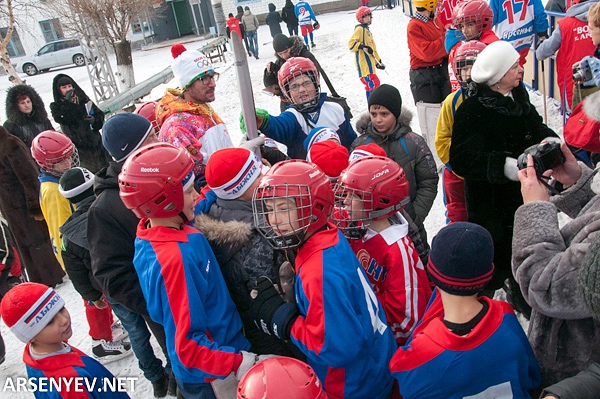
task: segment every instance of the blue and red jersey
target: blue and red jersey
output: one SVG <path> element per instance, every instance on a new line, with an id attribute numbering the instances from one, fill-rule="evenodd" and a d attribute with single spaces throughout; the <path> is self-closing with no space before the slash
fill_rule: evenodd
<path id="1" fill-rule="evenodd" d="M 508 303 L 483 297 L 478 300 L 487 302 L 489 306 L 487 313 L 469 334 L 460 336 L 450 331 L 443 322 L 443 308 L 441 299 L 435 292 L 422 322 L 417 327 L 409 343 L 397 350 L 390 363 L 391 372 L 398 381 L 401 395 L 405 399 L 431 399 L 435 398 L 462 399 L 466 397 L 486 398 L 499 397 L 530 398 L 529 391 L 537 388 L 541 383 L 541 373 L 527 338 L 512 309 Z"/>
<path id="2" fill-rule="evenodd" d="M 23 360 L 26 366 L 27 373 L 30 383 L 28 389 L 35 390 L 34 395 L 37 399 L 100 399 L 104 398 L 119 399 L 129 399 L 128 393 L 124 392 L 127 385 L 118 386 L 115 377 L 102 365 L 96 360 L 88 356 L 76 348 L 68 345 L 70 351 L 49 356 L 39 359 L 35 359 L 31 356 L 29 348 L 31 344 L 27 344 L 23 354 Z"/>
<path id="3" fill-rule="evenodd" d="M 319 231 L 308 239 L 297 252 L 295 292 L 300 314 L 291 327 L 291 340 L 306 355 L 308 364 L 312 366 L 323 383 L 329 398 L 378 399 L 385 398 L 391 390 L 393 380 L 388 368 L 389 361 L 397 346 L 390 329 L 387 325 L 383 308 L 372 289 L 368 279 L 346 239 L 333 224 L 329 223 L 326 230 Z"/>
<path id="4" fill-rule="evenodd" d="M 134 263 L 151 318 L 165 328 L 167 348 L 175 376 L 182 382 L 196 384 L 224 378 L 240 366 L 242 359 L 241 350 L 250 350 L 250 345 L 242 333 L 242 322 L 228 291 L 216 259 L 205 237 L 198 230 L 186 225 L 180 230 L 161 226 L 147 227 L 148 220 L 143 218 L 138 226 L 135 250 Z"/>

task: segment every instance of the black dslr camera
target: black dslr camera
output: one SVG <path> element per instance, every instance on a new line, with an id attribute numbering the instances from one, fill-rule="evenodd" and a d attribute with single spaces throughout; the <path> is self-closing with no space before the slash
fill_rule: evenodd
<path id="1" fill-rule="evenodd" d="M 531 154 L 534 161 L 534 167 L 538 176 L 540 176 L 547 170 L 552 169 L 562 164 L 566 161 L 565 157 L 560 148 L 560 143 L 554 141 L 537 144 L 529 147 L 518 157 L 517 165 L 520 170 L 527 168 L 527 155 Z"/>
<path id="2" fill-rule="evenodd" d="M 590 80 L 594 79 L 594 77 L 589 67 L 587 68 L 582 69 L 581 67 L 577 66 L 573 68 L 573 73 L 572 78 L 575 83 L 582 84 Z"/>

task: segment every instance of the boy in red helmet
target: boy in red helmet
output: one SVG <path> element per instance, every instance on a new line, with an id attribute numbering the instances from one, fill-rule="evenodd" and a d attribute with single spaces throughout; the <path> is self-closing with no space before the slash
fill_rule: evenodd
<path id="1" fill-rule="evenodd" d="M 334 189 L 337 204 L 341 207 L 340 212 L 334 212 L 333 220 L 348 239 L 353 250 L 366 273 L 373 288 L 385 311 L 388 323 L 399 345 L 403 345 L 423 315 L 431 293 L 424 266 L 409 235 L 409 224 L 399 211 L 410 201 L 409 192 L 409 185 L 402 168 L 392 160 L 386 157 L 365 157 L 355 161 L 343 171 Z"/>
<path id="2" fill-rule="evenodd" d="M 257 295 L 250 305 L 257 325 L 266 333 L 284 340 L 290 340 L 307 356 L 307 362 L 315 371 L 330 398 L 363 398 L 380 399 L 387 398 L 392 389 L 392 379 L 387 369 L 389 360 L 396 346 L 381 305 L 372 289 L 364 272 L 346 239 L 328 219 L 333 209 L 334 195 L 328 178 L 315 164 L 301 160 L 287 160 L 277 164 L 262 177 L 253 199 L 255 225 L 276 249 L 292 249 L 296 252 L 295 265 L 295 303 L 284 301 L 270 280 L 265 277 L 259 278 Z"/>
<path id="3" fill-rule="evenodd" d="M 251 346 L 242 333 L 242 322 L 228 291 L 217 261 L 206 239 L 200 232 L 187 224 L 194 216 L 194 205 L 199 196 L 194 187 L 194 163 L 187 151 L 165 143 L 157 143 L 138 148 L 126 161 L 119 176 L 120 196 L 125 206 L 130 209 L 141 219 L 137 229 L 134 262 L 151 319 L 165 327 L 167 349 L 179 390 L 185 398 L 215 398 L 210 382 L 216 379 L 223 379 L 233 372 L 238 379 L 261 358 L 247 351 Z"/>

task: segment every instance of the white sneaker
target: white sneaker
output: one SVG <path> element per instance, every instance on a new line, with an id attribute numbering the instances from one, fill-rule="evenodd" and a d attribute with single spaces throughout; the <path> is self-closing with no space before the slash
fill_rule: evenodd
<path id="1" fill-rule="evenodd" d="M 133 353 L 130 343 L 116 340 L 108 341 L 103 339 L 99 340 L 93 340 L 92 347 L 92 352 L 95 358 L 105 364 L 121 359 L 130 355 Z"/>
<path id="2" fill-rule="evenodd" d="M 129 336 L 127 332 L 124 328 L 119 320 L 117 319 L 111 326 L 113 341 L 129 341 Z"/>

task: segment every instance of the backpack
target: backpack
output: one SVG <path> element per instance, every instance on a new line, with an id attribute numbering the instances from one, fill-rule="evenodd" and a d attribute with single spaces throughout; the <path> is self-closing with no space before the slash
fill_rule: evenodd
<path id="1" fill-rule="evenodd" d="M 567 120 L 564 129 L 564 140 L 571 146 L 595 153 L 600 153 L 600 122 L 590 118 L 583 110 L 583 106 L 584 102 L 579 102 Z"/>

